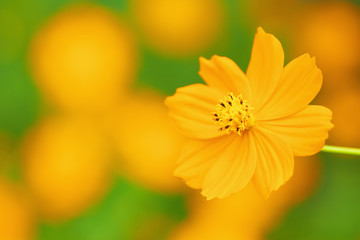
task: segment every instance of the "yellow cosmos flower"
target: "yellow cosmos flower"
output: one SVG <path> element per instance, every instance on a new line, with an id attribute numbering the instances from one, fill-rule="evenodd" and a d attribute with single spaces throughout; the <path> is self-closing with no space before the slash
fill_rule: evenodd
<path id="1" fill-rule="evenodd" d="M 254 42 L 250 61 L 246 74 L 231 60 L 225 57 L 215 56 L 208 60 L 200 58 L 200 75 L 208 85 L 196 84 L 177 89 L 175 95 L 167 98 L 165 102 L 169 109 L 169 114 L 179 130 L 190 139 L 185 145 L 178 161 L 178 165 L 175 171 L 175 175 L 183 178 L 190 187 L 202 189 L 202 193 L 207 199 L 222 198 L 243 189 L 251 180 L 260 194 L 267 198 L 272 191 L 276 190 L 292 176 L 294 165 L 294 156 L 305 156 L 314 154 L 321 150 L 325 143 L 329 131 L 333 126 L 330 121 L 332 116 L 331 110 L 321 106 L 308 105 L 319 92 L 322 82 L 322 74 L 315 64 L 315 59 L 306 54 L 295 59 L 284 67 L 284 53 L 280 42 L 271 34 L 266 33 L 259 27 Z"/>

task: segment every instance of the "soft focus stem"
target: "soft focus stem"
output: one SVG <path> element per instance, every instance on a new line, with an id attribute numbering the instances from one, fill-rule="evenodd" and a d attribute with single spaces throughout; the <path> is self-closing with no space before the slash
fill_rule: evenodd
<path id="1" fill-rule="evenodd" d="M 340 154 L 355 155 L 360 156 L 360 150 L 359 148 L 341 147 L 335 146 L 325 145 L 321 151 L 324 152 L 336 153 Z"/>

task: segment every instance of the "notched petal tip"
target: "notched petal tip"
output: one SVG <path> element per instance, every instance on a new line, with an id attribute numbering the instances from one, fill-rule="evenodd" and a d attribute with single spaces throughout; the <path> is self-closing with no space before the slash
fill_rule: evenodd
<path id="1" fill-rule="evenodd" d="M 202 189 L 201 194 L 202 196 L 206 198 L 207 202 L 208 201 L 215 199 L 223 199 L 228 197 L 232 195 L 233 194 L 223 195 L 209 195 L 209 193 L 203 190 Z"/>
<path id="2" fill-rule="evenodd" d="M 165 98 L 164 101 L 164 105 L 168 107 L 169 107 L 171 103 L 171 98 L 172 100 L 173 96 L 169 96 Z"/>
<path id="3" fill-rule="evenodd" d="M 290 171 L 289 175 L 288 175 L 287 179 L 280 184 L 275 187 L 261 188 L 258 186 L 259 187 L 255 187 L 257 191 L 258 194 L 266 200 L 270 200 L 269 199 L 271 195 L 271 194 L 277 191 L 283 186 L 288 183 L 288 182 L 292 177 L 294 173 L 294 169 L 293 167 Z"/>
<path id="4" fill-rule="evenodd" d="M 211 57 L 210 61 L 211 59 L 212 61 L 220 59 L 220 58 L 224 58 L 224 56 L 220 56 L 215 54 Z"/>
<path id="5" fill-rule="evenodd" d="M 275 188 L 271 189 L 261 190 L 259 188 L 255 188 L 258 190 L 256 192 L 263 198 L 266 200 L 269 200 L 271 195 L 273 195 L 271 194 L 277 191 L 289 181 L 293 175 L 293 170 L 289 178 L 284 182 L 280 185 L 279 185 Z"/>
<path id="6" fill-rule="evenodd" d="M 305 53 L 299 56 L 301 57 L 305 57 L 310 58 L 310 54 L 309 53 Z"/>
<path id="7" fill-rule="evenodd" d="M 272 34 L 271 33 L 267 33 L 260 25 L 257 29 L 257 34 L 256 32 L 255 36 L 258 36 L 262 38 L 264 37 L 267 38 L 265 37 L 270 37 L 272 39 L 276 42 L 280 44 L 281 45 L 280 41 Z"/>
<path id="8" fill-rule="evenodd" d="M 309 65 L 313 65 L 315 70 L 321 79 L 323 79 L 323 77 L 321 69 L 319 68 L 318 67 L 316 63 L 316 57 L 314 56 L 311 57 L 310 54 L 307 53 L 302 55 L 305 57 L 306 61 L 310 62 L 309 63 Z"/>
<path id="9" fill-rule="evenodd" d="M 200 66 L 199 73 L 200 75 L 208 69 L 205 68 L 212 68 L 216 67 L 216 60 L 217 60 L 222 57 L 218 55 L 214 55 L 209 59 L 205 58 L 201 56 L 200 58 L 199 56 L 199 60 Z"/>
<path id="10" fill-rule="evenodd" d="M 236 64 L 234 61 L 229 58 L 224 56 L 214 55 L 213 55 L 211 59 L 211 61 L 212 61 L 221 69 L 222 69 L 221 66 L 225 64 L 223 63 L 234 62 Z"/>
<path id="11" fill-rule="evenodd" d="M 208 201 L 215 199 L 214 195 L 213 197 L 212 195 L 211 197 L 206 195 L 206 194 L 203 193 L 203 191 L 201 191 L 201 195 L 206 198 L 207 202 Z M 219 199 L 221 199 L 220 197 Z"/>
<path id="12" fill-rule="evenodd" d="M 211 62 L 212 61 L 203 57 L 199 57 L 199 61 L 200 67 L 199 72 L 198 70 L 199 75 L 203 77 L 202 73 L 203 74 L 205 74 L 207 69 L 213 67 Z"/>
<path id="13" fill-rule="evenodd" d="M 331 122 L 333 115 L 332 111 L 328 108 L 327 107 L 323 107 L 327 113 L 326 113 L 328 116 L 328 122 L 329 120 L 328 125 L 329 125 L 328 127 L 328 131 L 329 131 L 333 128 L 334 128 L 335 125 Z"/>
<path id="14" fill-rule="evenodd" d="M 301 61 L 307 61 L 311 64 L 315 66 L 316 68 L 320 70 L 317 66 L 316 63 L 316 57 L 314 56 L 310 57 L 312 56 L 308 53 L 305 53 L 301 55 L 296 59 L 299 59 Z"/>
<path id="15" fill-rule="evenodd" d="M 257 29 L 257 33 L 263 34 L 267 34 L 266 33 L 262 27 L 260 25 Z"/>
<path id="16" fill-rule="evenodd" d="M 201 56 L 199 58 L 200 68 L 202 64 L 208 62 L 206 61 L 210 61 L 209 60 Z"/>
<path id="17" fill-rule="evenodd" d="M 212 61 L 216 58 L 219 57 L 221 57 L 215 54 L 213 55 L 212 55 L 210 59 L 208 59 L 204 57 L 200 56 L 199 59 L 200 64 L 203 63 L 207 63 Z"/>

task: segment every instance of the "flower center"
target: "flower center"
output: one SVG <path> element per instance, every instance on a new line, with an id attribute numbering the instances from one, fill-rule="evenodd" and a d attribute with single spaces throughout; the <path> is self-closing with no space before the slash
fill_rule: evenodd
<path id="1" fill-rule="evenodd" d="M 244 131 L 249 129 L 255 125 L 255 118 L 251 111 L 254 108 L 249 105 L 246 100 L 243 99 L 241 95 L 236 96 L 232 93 L 227 93 L 229 94 L 219 101 L 219 102 L 216 106 L 216 111 L 213 113 L 215 124 L 220 128 L 217 130 L 225 132 L 228 134 L 234 132 L 238 133 L 240 135 Z"/>

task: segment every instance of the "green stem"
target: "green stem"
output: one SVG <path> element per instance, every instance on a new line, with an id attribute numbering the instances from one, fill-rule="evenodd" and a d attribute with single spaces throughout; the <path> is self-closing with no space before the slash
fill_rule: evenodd
<path id="1" fill-rule="evenodd" d="M 335 146 L 325 145 L 321 151 L 324 152 L 336 153 L 340 154 L 355 155 L 360 156 L 360 150 L 359 148 L 341 147 Z"/>

